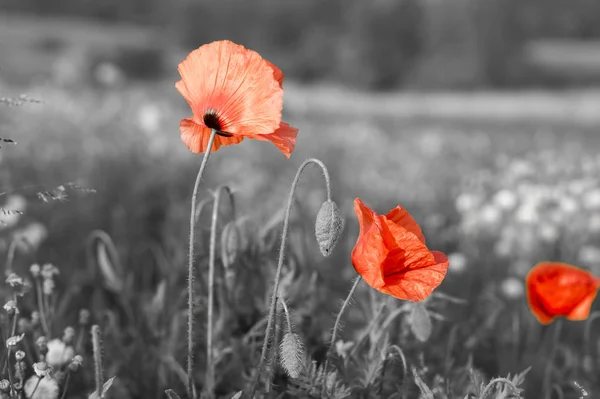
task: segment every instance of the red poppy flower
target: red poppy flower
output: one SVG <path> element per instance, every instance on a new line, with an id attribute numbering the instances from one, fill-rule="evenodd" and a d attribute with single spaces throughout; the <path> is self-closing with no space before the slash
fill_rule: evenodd
<path id="1" fill-rule="evenodd" d="M 184 61 L 179 64 L 178 69 L 182 79 L 176 83 L 176 88 L 186 100 L 192 109 L 193 117 L 181 120 L 180 131 L 182 140 L 191 151 L 197 153 L 205 152 L 212 129 L 216 129 L 218 133 L 210 151 L 216 151 L 220 146 L 240 143 L 245 138 L 249 138 L 272 142 L 289 158 L 295 146 L 298 130 L 281 121 L 281 115 L 283 99 L 283 74 L 279 68 L 264 59 L 256 52 L 226 40 L 206 44 L 191 52 Z"/>
<path id="2" fill-rule="evenodd" d="M 544 262 L 536 265 L 528 274 L 526 279 L 527 297 L 530 309 L 536 318 L 543 324 L 549 324 L 557 317 L 564 317 L 570 320 L 584 320 L 588 318 L 593 303 L 600 285 L 600 280 L 588 271 L 575 266 L 556 262 Z"/>
<path id="3" fill-rule="evenodd" d="M 356 198 L 354 202 L 354 209 L 360 223 L 360 231 L 358 239 L 352 253 L 352 262 L 355 269 L 370 286 L 383 293 L 388 294 L 397 298 L 416 302 L 426 299 L 436 287 L 440 285 L 447 272 L 449 261 L 443 253 L 429 250 L 425 244 L 425 239 L 419 226 L 406 210 L 400 206 L 392 210 L 386 215 L 379 215 L 363 203 L 360 199 Z"/>

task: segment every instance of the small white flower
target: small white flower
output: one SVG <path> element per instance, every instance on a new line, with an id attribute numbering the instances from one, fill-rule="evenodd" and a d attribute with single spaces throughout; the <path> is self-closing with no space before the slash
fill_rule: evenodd
<path id="1" fill-rule="evenodd" d="M 59 367 L 71 361 L 75 354 L 73 349 L 71 346 L 67 346 L 62 340 L 58 339 L 53 339 L 47 343 L 48 351 L 46 355 L 46 361 L 48 365 L 55 367 Z"/>
<path id="2" fill-rule="evenodd" d="M 587 245 L 580 248 L 578 255 L 579 261 L 583 263 L 592 265 L 600 263 L 600 248 L 591 245 Z"/>
<path id="3" fill-rule="evenodd" d="M 456 199 L 455 205 L 457 210 L 462 213 L 468 212 L 479 206 L 481 202 L 481 198 L 475 194 L 467 193 L 461 193 Z"/>
<path id="4" fill-rule="evenodd" d="M 495 204 L 503 210 L 512 210 L 516 206 L 518 201 L 517 197 L 515 193 L 506 189 L 504 189 L 497 192 L 494 196 L 493 200 Z"/>
<path id="5" fill-rule="evenodd" d="M 502 214 L 500 210 L 496 205 L 488 204 L 481 209 L 479 216 L 481 223 L 485 224 L 489 226 L 496 226 L 501 220 Z"/>
<path id="6" fill-rule="evenodd" d="M 573 197 L 569 196 L 564 196 L 559 199 L 559 204 L 560 208 L 564 213 L 571 214 L 577 212 L 579 209 L 579 205 L 578 203 Z"/>
<path id="7" fill-rule="evenodd" d="M 467 267 L 467 259 L 465 255 L 459 252 L 455 252 L 448 255 L 449 265 L 448 271 L 459 274 L 465 271 Z"/>
<path id="8" fill-rule="evenodd" d="M 24 335 L 25 334 L 22 334 L 18 336 L 14 336 L 10 337 L 6 340 L 6 344 L 7 348 L 11 349 L 17 346 L 18 343 L 23 339 Z"/>
<path id="9" fill-rule="evenodd" d="M 25 396 L 29 399 L 57 399 L 59 392 L 59 387 L 57 381 L 48 377 L 41 378 L 36 375 L 32 375 L 25 383 L 24 388 Z"/>
<path id="10" fill-rule="evenodd" d="M 586 193 L 583 198 L 583 204 L 586 209 L 592 210 L 596 210 L 600 209 L 600 188 L 596 188 Z"/>
<path id="11" fill-rule="evenodd" d="M 517 299 L 523 296 L 524 292 L 524 285 L 521 279 L 514 277 L 507 277 L 501 284 L 501 291 L 504 296 L 509 299 Z"/>
<path id="12" fill-rule="evenodd" d="M 496 243 L 494 247 L 494 251 L 497 256 L 502 257 L 507 257 L 511 255 L 513 253 L 514 249 L 513 241 L 510 239 L 504 237 L 498 241 Z"/>
<path id="13" fill-rule="evenodd" d="M 537 207 L 535 203 L 530 202 L 526 202 L 519 207 L 516 214 L 516 220 L 521 223 L 526 224 L 535 224 L 539 218 Z"/>
<path id="14" fill-rule="evenodd" d="M 560 234 L 559 230 L 555 225 L 548 223 L 543 223 L 538 226 L 538 232 L 542 240 L 549 243 L 555 242 L 559 238 Z"/>

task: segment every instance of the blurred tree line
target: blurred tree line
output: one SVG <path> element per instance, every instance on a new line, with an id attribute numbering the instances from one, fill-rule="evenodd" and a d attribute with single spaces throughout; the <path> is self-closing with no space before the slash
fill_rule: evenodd
<path id="1" fill-rule="evenodd" d="M 286 70 L 286 76 L 303 82 L 338 81 L 351 86 L 370 89 L 413 88 L 466 88 L 522 86 L 535 82 L 539 75 L 528 66 L 523 53 L 524 43 L 538 38 L 600 39 L 600 0 L 287 0 L 174 0 L 52 0 L 0 0 L 0 9 L 47 15 L 75 15 L 110 21 L 124 21 L 167 28 L 182 46 L 188 49 L 213 40 L 229 39 L 253 48 Z"/>

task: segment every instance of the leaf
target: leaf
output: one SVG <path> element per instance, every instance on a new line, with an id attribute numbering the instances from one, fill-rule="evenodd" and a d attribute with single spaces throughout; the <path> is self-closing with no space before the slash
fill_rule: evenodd
<path id="1" fill-rule="evenodd" d="M 233 396 L 229 399 L 240 399 L 243 393 L 243 391 L 240 391 L 238 392 Z"/>
<path id="2" fill-rule="evenodd" d="M 469 377 L 474 390 L 474 394 L 478 397 L 482 394 L 485 388 L 485 385 L 484 380 L 482 376 L 478 371 L 473 368 L 470 368 L 469 373 Z"/>
<path id="3" fill-rule="evenodd" d="M 101 397 L 103 398 L 104 396 L 111 387 L 115 378 L 116 377 L 112 377 L 103 384 L 102 393 Z M 97 392 L 95 391 L 87 398 L 90 399 L 100 399 L 98 396 Z"/>
<path id="4" fill-rule="evenodd" d="M 426 342 L 429 338 L 432 330 L 432 326 L 430 316 L 427 310 L 423 305 L 419 303 L 415 303 L 413 307 L 412 312 L 410 317 L 411 325 L 411 329 L 416 338 L 422 342 Z"/>
<path id="5" fill-rule="evenodd" d="M 423 397 L 423 399 L 435 399 L 432 391 L 431 390 L 420 377 L 417 372 L 416 368 L 412 365 L 412 372 L 414 377 L 415 383 L 418 387 Z"/>
<path id="6" fill-rule="evenodd" d="M 174 391 L 170 389 L 167 389 L 165 392 L 169 399 L 181 399 L 179 395 Z"/>

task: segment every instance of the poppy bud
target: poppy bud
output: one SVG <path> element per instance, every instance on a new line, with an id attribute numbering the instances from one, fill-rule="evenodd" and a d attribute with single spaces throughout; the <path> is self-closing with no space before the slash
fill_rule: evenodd
<path id="1" fill-rule="evenodd" d="M 332 200 L 327 200 L 322 205 L 317 215 L 315 226 L 315 234 L 321 253 L 325 256 L 329 255 L 340 237 L 343 230 L 343 221 L 338 206 Z"/>
<path id="2" fill-rule="evenodd" d="M 236 225 L 234 221 L 231 221 L 224 227 L 221 236 L 221 256 L 223 265 L 226 269 L 230 267 L 236 260 L 239 247 L 239 232 Z"/>

